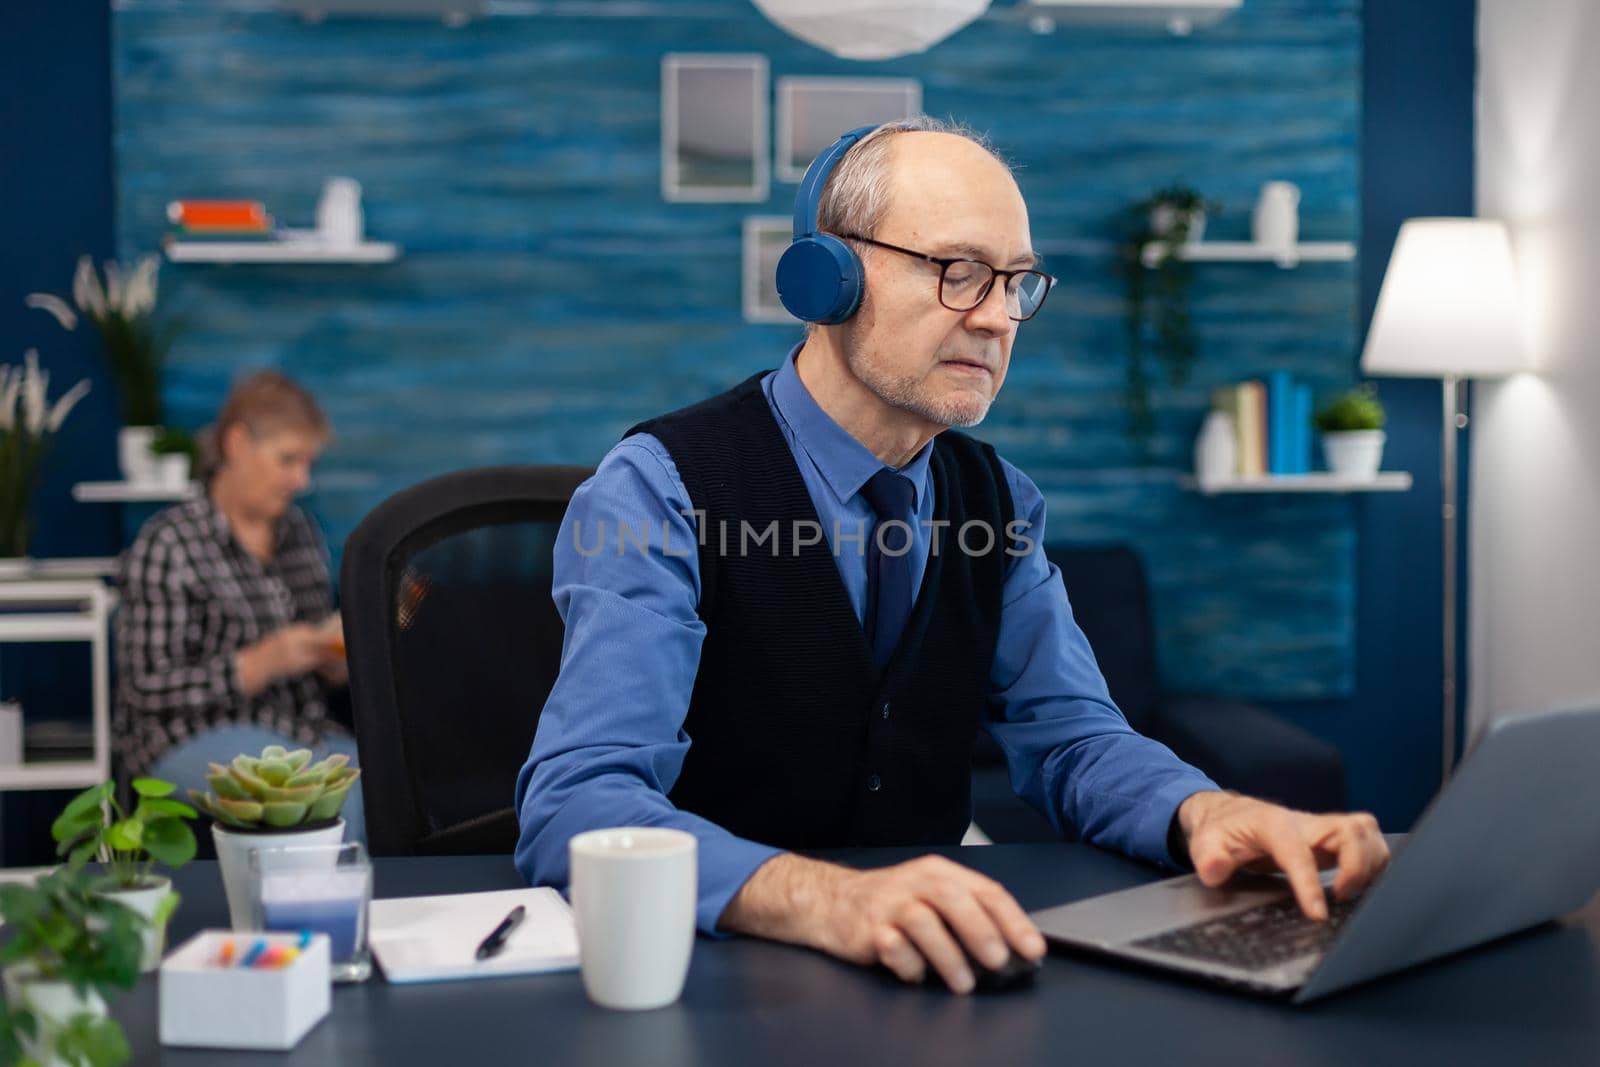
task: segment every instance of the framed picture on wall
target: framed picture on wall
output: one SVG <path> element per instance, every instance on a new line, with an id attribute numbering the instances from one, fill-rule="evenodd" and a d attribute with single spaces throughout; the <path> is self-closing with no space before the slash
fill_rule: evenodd
<path id="1" fill-rule="evenodd" d="M 916 79 L 884 78 L 784 77 L 777 81 L 777 126 L 775 174 L 782 181 L 799 182 L 813 158 L 845 132 L 856 127 L 907 118 L 920 113 L 922 105 L 922 87 Z"/>
<path id="2" fill-rule="evenodd" d="M 799 322 L 782 305 L 776 288 L 775 273 L 778 260 L 791 241 L 793 233 L 793 217 L 785 215 L 757 215 L 746 217 L 743 224 L 742 299 L 744 319 L 749 322 L 794 324 Z"/>
<path id="3" fill-rule="evenodd" d="M 764 201 L 770 186 L 769 145 L 768 65 L 765 56 L 750 54 L 708 54 L 676 53 L 662 57 L 662 193 L 668 201 Z"/>

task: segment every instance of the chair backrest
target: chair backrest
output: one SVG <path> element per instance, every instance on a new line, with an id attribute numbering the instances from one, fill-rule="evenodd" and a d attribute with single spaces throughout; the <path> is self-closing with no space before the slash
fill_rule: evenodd
<path id="1" fill-rule="evenodd" d="M 1161 692 L 1149 591 L 1143 564 L 1135 552 L 1127 545 L 1085 546 L 1050 544 L 1046 546 L 1046 557 L 1060 568 L 1075 619 L 1087 638 L 1114 700 L 1134 729 L 1147 733 L 1160 707 Z"/>
<path id="2" fill-rule="evenodd" d="M 540 712 L 559 669 L 564 628 L 551 600 L 552 548 L 571 494 L 593 469 L 556 466 L 508 466 L 461 471 L 434 478 L 386 499 L 363 520 L 346 541 L 341 573 L 341 596 L 369 846 L 373 855 L 509 853 L 515 846 L 518 822 L 511 806 L 515 777 L 529 750 Z"/>

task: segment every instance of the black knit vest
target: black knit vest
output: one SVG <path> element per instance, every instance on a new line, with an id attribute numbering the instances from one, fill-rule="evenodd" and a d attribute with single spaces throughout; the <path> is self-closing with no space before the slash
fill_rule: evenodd
<path id="1" fill-rule="evenodd" d="M 701 815 L 741 836 L 783 848 L 956 843 L 971 820 L 970 761 L 974 738 L 987 711 L 986 691 L 1001 612 L 1007 528 L 1014 510 L 1000 462 L 991 447 L 949 430 L 935 438 L 930 467 L 939 540 L 898 648 L 881 674 L 850 603 L 825 531 L 821 543 L 807 545 L 821 526 L 809 492 L 760 386 L 760 373 L 728 392 L 632 428 L 658 437 L 674 460 L 699 520 L 700 616 L 707 630 L 685 727 L 691 747 L 670 798 L 678 808 Z M 895 532 L 884 539 L 892 549 L 902 543 Z M 856 552 L 856 541 L 844 541 L 839 551 Z"/>

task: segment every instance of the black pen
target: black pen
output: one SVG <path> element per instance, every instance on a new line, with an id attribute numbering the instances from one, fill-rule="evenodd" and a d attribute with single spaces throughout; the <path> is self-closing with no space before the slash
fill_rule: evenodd
<path id="1" fill-rule="evenodd" d="M 502 950 L 514 929 L 518 926 L 525 916 L 525 907 L 518 904 L 480 944 L 476 951 L 476 958 L 480 960 L 491 958 Z"/>

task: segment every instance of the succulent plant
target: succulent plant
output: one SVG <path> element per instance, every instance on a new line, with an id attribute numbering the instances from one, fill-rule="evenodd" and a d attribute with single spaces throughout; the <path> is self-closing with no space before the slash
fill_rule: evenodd
<path id="1" fill-rule="evenodd" d="M 207 779 L 212 792 L 188 791 L 196 806 L 226 826 L 242 830 L 284 829 L 326 821 L 337 816 L 347 794 L 361 771 L 348 765 L 349 756 L 334 754 L 312 765 L 310 749 L 289 751 L 279 745 L 267 746 L 258 757 L 240 754 L 227 767 L 212 763 Z"/>

